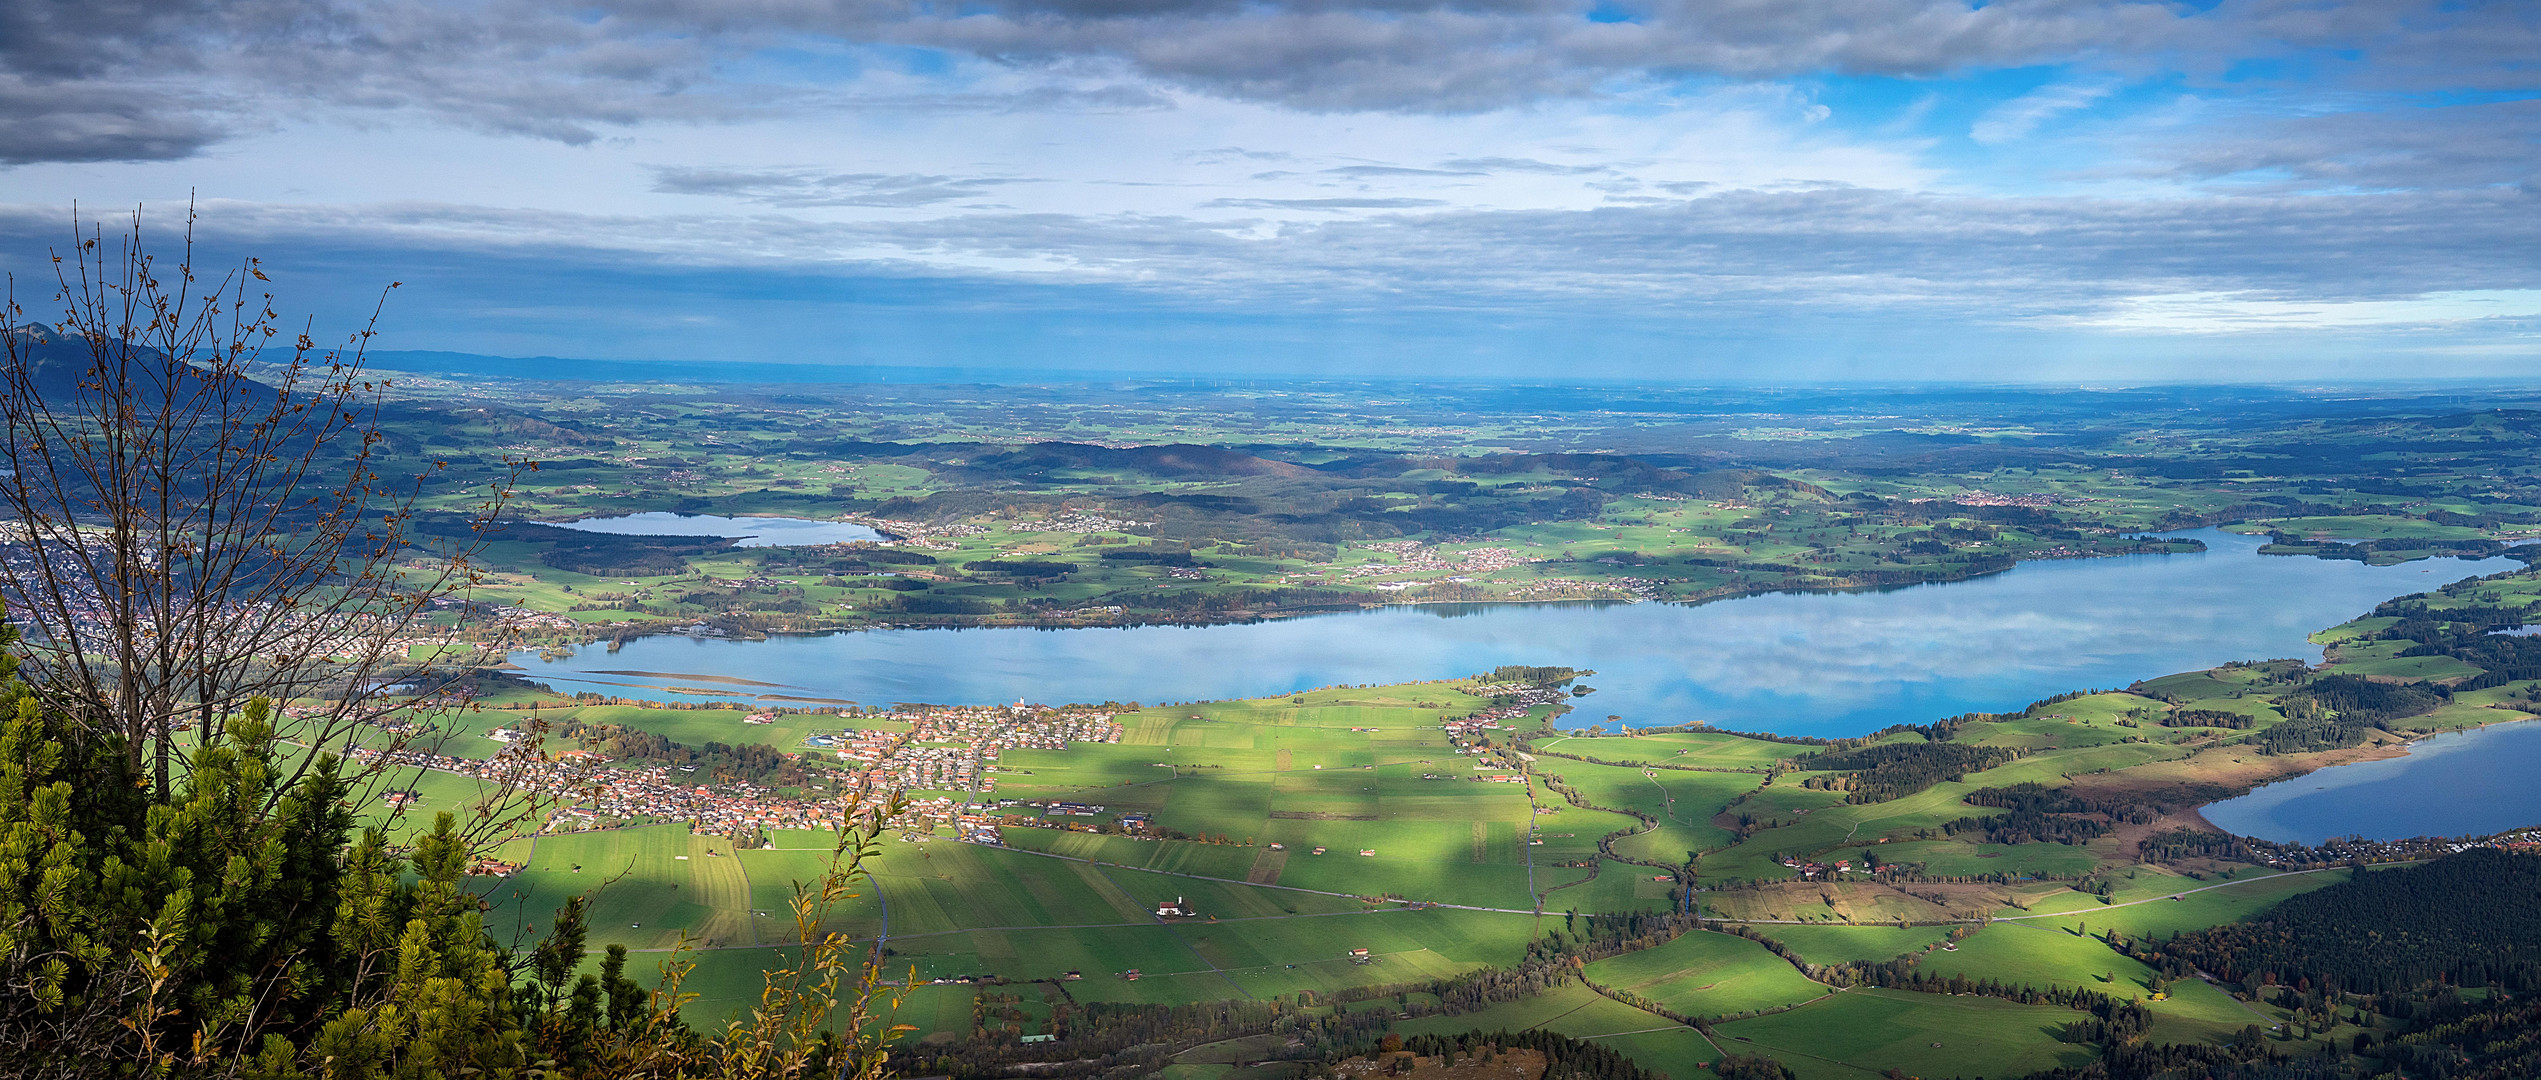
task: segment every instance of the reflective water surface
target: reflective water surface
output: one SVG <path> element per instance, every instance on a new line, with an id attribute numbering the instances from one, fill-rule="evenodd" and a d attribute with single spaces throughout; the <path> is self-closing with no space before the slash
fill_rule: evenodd
<path id="1" fill-rule="evenodd" d="M 2411 744 L 2407 756 L 2327 768 L 2261 788 L 2245 796 L 2205 807 L 2200 811 L 2211 822 L 2234 833 L 2284 842 L 2314 843 L 2352 835 L 2384 840 L 2428 836 L 2485 835 L 2541 823 L 2541 726 L 2541 722 L 2520 722 L 2430 737 Z"/>
<path id="2" fill-rule="evenodd" d="M 882 533 L 860 524 L 777 517 L 731 517 L 650 512 L 557 523 L 556 527 L 591 532 L 625 535 L 739 537 L 738 547 L 803 546 L 882 539 Z"/>
<path id="3" fill-rule="evenodd" d="M 887 630 L 743 642 L 675 637 L 640 638 L 614 653 L 595 645 L 553 662 L 525 652 L 515 658 L 532 676 L 559 689 L 676 699 L 667 687 L 723 690 L 736 684 L 698 681 L 699 675 L 756 682 L 745 693 L 846 700 L 866 704 L 1194 700 L 1282 693 L 1319 686 L 1454 677 L 1517 662 L 1596 669 L 1568 724 L 1665 725 L 1697 720 L 1732 729 L 1837 736 L 1971 711 L 2008 709 L 2063 690 L 2106 687 L 2237 659 L 2320 656 L 2306 635 L 2362 614 L 2384 599 L 2518 566 L 2509 560 L 2436 560 L 2392 566 L 2254 554 L 2263 538 L 2198 530 L 2209 552 L 2031 563 L 1976 581 L 1874 592 L 1761 595 L 1690 607 L 1657 603 L 1408 607 L 1220 626 L 1068 629 Z"/>

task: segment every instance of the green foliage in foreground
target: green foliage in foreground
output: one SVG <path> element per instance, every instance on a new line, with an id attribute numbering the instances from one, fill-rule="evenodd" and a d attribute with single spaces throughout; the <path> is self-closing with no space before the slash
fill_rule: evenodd
<path id="1" fill-rule="evenodd" d="M 261 699 L 191 754 L 181 783 L 164 802 L 140 796 L 120 746 L 47 713 L 22 683 L 0 683 L 15 712 L 0 729 L 0 1057 L 14 1077 L 245 1076 L 264 1080 L 458 1077 L 667 1077 L 879 1074 L 884 1055 L 843 1043 L 824 1025 L 843 998 L 849 1032 L 861 1034 L 872 973 L 859 989 L 829 938 L 766 989 L 750 1019 L 706 1035 L 679 1021 L 677 979 L 652 992 L 624 977 L 625 950 L 613 946 L 599 973 L 585 973 L 583 903 L 569 900 L 544 943 L 526 957 L 512 954 L 488 932 L 479 898 L 464 886 L 468 847 L 448 812 L 402 852 L 374 829 L 353 837 L 355 786 L 334 756 L 319 756 L 297 782 L 285 783 L 278 746 Z M 861 846 L 817 888 L 797 890 L 797 913 L 814 915 L 861 858 Z"/>

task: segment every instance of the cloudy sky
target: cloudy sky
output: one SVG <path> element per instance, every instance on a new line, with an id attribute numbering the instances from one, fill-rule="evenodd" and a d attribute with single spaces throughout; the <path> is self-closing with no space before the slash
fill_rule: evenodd
<path id="1" fill-rule="evenodd" d="M 2527 0 L 981 0 L 517 0 L 0 0 L 0 259 L 36 301 L 73 207 L 175 227 L 193 196 L 210 253 L 262 256 L 288 304 L 340 322 L 387 279 L 404 280 L 385 324 L 393 348 L 592 358 L 1242 373 L 1521 375 L 1790 380 L 1981 378 L 2088 382 L 2518 376 L 2541 372 L 2541 5 Z"/>

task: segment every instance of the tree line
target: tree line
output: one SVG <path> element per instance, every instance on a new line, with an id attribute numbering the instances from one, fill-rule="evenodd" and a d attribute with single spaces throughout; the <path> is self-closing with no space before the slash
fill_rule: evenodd
<path id="1" fill-rule="evenodd" d="M 2042 842 L 2079 845 L 2109 833 L 2117 823 L 2147 824 L 2158 819 L 2164 810 L 2158 805 L 2131 798 L 2094 797 L 2026 781 L 2009 787 L 1979 789 L 1963 798 L 1970 805 L 2008 810 L 2006 814 L 1962 817 L 1942 826 L 1943 834 L 1955 836 L 1965 832 L 1981 832 L 1989 843 L 2012 844 Z"/>
<path id="2" fill-rule="evenodd" d="M 1812 776 L 1803 781 L 1803 787 L 1847 792 L 1846 802 L 1855 804 L 1884 802 L 1914 794 L 1941 783 L 1958 781 L 1967 773 L 1988 770 L 2021 758 L 2025 752 L 2017 748 L 1941 742 L 1884 743 L 1847 750 L 1828 751 L 1797 760 L 1794 767 L 1838 773 L 1833 776 Z"/>
<path id="3" fill-rule="evenodd" d="M 1496 1061 L 1511 1050 L 1530 1051 L 1543 1057 L 1547 1065 L 1539 1080 L 1663 1080 L 1662 1074 L 1654 1073 L 1610 1048 L 1538 1028 L 1515 1032 L 1501 1030 L 1487 1033 L 1477 1030 L 1457 1035 L 1420 1034 L 1407 1037 L 1389 1034 L 1370 1045 L 1349 1050 L 1323 1062 L 1328 1066 L 1356 1058 L 1373 1058 L 1381 1070 L 1399 1064 L 1407 1074 L 1411 1064 L 1393 1055 L 1406 1054 L 1451 1063 L 1466 1060 Z M 1776 1080 L 1789 1074 L 1775 1073 Z"/>
<path id="4" fill-rule="evenodd" d="M 730 744 L 710 740 L 697 747 L 679 743 L 662 734 L 611 723 L 588 724 L 570 719 L 556 723 L 554 731 L 560 738 L 576 742 L 614 760 L 660 762 L 674 767 L 693 766 L 720 781 L 744 780 L 767 786 L 799 786 L 812 779 L 812 772 L 799 757 L 790 757 L 770 745 L 761 743 Z"/>

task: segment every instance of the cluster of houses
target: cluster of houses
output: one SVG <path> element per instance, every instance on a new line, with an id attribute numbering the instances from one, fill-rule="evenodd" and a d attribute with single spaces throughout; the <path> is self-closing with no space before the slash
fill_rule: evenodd
<path id="1" fill-rule="evenodd" d="M 1571 696 L 1570 692 L 1560 687 L 1542 686 L 1512 682 L 1488 683 L 1477 682 L 1460 688 L 1468 695 L 1487 698 L 1509 698 L 1509 702 L 1477 714 L 1476 717 L 1504 719 L 1525 714 L 1526 710 L 1535 706 L 1562 702 Z"/>
<path id="2" fill-rule="evenodd" d="M 1101 818 L 1108 810 L 1104 805 L 1058 800 L 1047 801 L 997 800 L 996 805 L 977 807 L 977 820 L 985 837 L 973 841 L 1001 845 L 995 827 L 1040 828 L 1070 831 L 1117 832 L 1134 838 L 1156 838 L 1150 814 L 1126 812 L 1110 823 L 1097 821 L 1075 822 L 1060 820 L 1067 818 Z M 1037 811 L 1039 816 L 1018 812 L 1025 809 Z M 970 838 L 966 827 L 965 839 Z"/>
<path id="3" fill-rule="evenodd" d="M 1997 494 L 1978 489 L 1973 489 L 1963 494 L 1945 499 L 1917 498 L 1907 500 L 1911 503 L 1945 502 L 1964 506 L 2044 508 L 2063 502 L 2094 501 L 2047 494 Z"/>
<path id="4" fill-rule="evenodd" d="M 548 759 L 509 747 L 486 759 L 460 758 L 409 748 L 386 754 L 384 764 L 457 774 L 555 800 L 559 805 L 545 823 L 545 831 L 568 831 L 637 822 L 686 822 L 700 831 L 729 835 L 754 835 L 761 830 L 785 828 L 834 828 L 845 816 L 839 804 L 779 797 L 774 791 L 744 781 L 710 787 L 677 779 L 666 764 L 602 769 L 607 759 L 590 751 L 570 750 Z M 381 758 L 381 751 L 358 747 L 353 754 L 366 759 Z"/>
<path id="5" fill-rule="evenodd" d="M 2483 847 L 2517 851 L 2541 851 L 2541 827 L 2532 827 L 2481 837 L 2419 837 L 2396 840 L 2377 840 L 2358 837 L 2332 838 L 2317 845 L 2275 844 L 2260 846 L 2253 854 L 2270 867 L 2312 866 L 2342 862 L 2378 863 L 2421 860 Z"/>
<path id="6" fill-rule="evenodd" d="M 994 818 L 985 813 L 988 808 L 979 804 L 956 801 L 948 795 L 907 800 L 901 813 L 882 822 L 887 828 L 896 829 L 911 838 L 930 836 L 939 828 L 951 828 L 964 840 L 995 845 L 1003 843 L 996 833 Z M 846 815 L 851 821 L 868 822 L 888 800 L 889 789 L 867 788 L 848 794 Z"/>
<path id="7" fill-rule="evenodd" d="M 959 545 L 945 538 L 984 536 L 989 530 L 984 526 L 968 524 L 943 524 L 887 519 L 863 519 L 858 522 L 896 539 L 889 542 L 894 546 L 943 551 L 959 549 Z M 868 541 L 851 541 L 845 547 L 874 546 Z"/>
<path id="8" fill-rule="evenodd" d="M 856 729 L 808 737 L 805 746 L 830 752 L 859 766 L 859 786 L 912 790 L 987 792 L 993 790 L 995 762 L 1005 748 L 1060 749 L 1077 742 L 1118 743 L 1123 729 L 1106 713 L 1051 709 L 1020 705 L 1008 707 L 929 707 L 892 713 L 889 718 L 910 724 L 910 731 L 896 732 L 874 729 Z"/>
<path id="9" fill-rule="evenodd" d="M 789 586 L 800 585 L 800 581 L 789 579 L 777 579 L 761 575 L 744 578 L 733 579 L 707 578 L 707 584 L 730 588 L 770 589 Z"/>
<path id="10" fill-rule="evenodd" d="M 489 606 L 483 611 L 496 627 L 513 631 L 578 631 L 584 629 L 583 624 L 564 614 L 544 612 L 521 606 Z"/>
<path id="11" fill-rule="evenodd" d="M 1520 684 L 1482 684 L 1464 688 L 1467 693 L 1477 696 L 1506 700 L 1505 704 L 1496 704 L 1465 717 L 1441 719 L 1441 726 L 1451 745 L 1460 754 L 1474 753 L 1477 746 L 1490 732 L 1502 730 L 1502 722 L 1522 718 L 1537 706 L 1561 702 L 1569 696 L 1566 691 L 1556 688 L 1542 688 Z"/>
<path id="12" fill-rule="evenodd" d="M 1519 583 L 1504 595 L 1517 599 L 1569 597 L 1588 594 L 1621 592 L 1636 601 L 1660 599 L 1664 585 L 1662 581 L 1631 576 L 1618 576 L 1590 581 L 1564 578 L 1545 578 Z"/>
<path id="13" fill-rule="evenodd" d="M 900 740 L 899 733 L 878 729 L 849 729 L 835 733 L 815 733 L 804 739 L 804 745 L 811 749 L 833 752 L 840 758 L 869 766 L 883 759 Z"/>
<path id="14" fill-rule="evenodd" d="M 1110 532 L 1124 532 L 1132 529 L 1150 526 L 1156 523 L 1116 518 L 1081 510 L 1068 510 L 1042 521 L 1017 522 L 1010 527 L 1010 531 L 1087 534 Z"/>
<path id="15" fill-rule="evenodd" d="M 1039 809 L 1047 816 L 1075 816 L 1092 817 L 1099 816 L 1107 810 L 1105 805 L 1060 800 L 1047 802 L 1039 801 L 1020 802 L 1004 801 L 1002 805 L 1022 805 Z M 1127 815 L 1120 819 L 1125 826 L 1135 820 L 1142 829 L 1148 820 L 1145 815 Z"/>
<path id="16" fill-rule="evenodd" d="M 1838 860 L 1829 865 L 1794 857 L 1787 857 L 1781 861 L 1781 865 L 1798 872 L 1803 880 L 1832 879 L 1838 875 L 1851 872 L 1853 865 L 1850 860 Z"/>
<path id="17" fill-rule="evenodd" d="M 1503 570 L 1536 561 L 1511 548 L 1488 546 L 1450 552 L 1414 541 L 1387 541 L 1356 545 L 1360 548 L 1393 555 L 1396 561 L 1389 563 L 1371 563 L 1335 570 L 1335 576 L 1350 579 L 1420 573 L 1482 573 Z"/>
<path id="18" fill-rule="evenodd" d="M 986 791 L 991 787 L 983 770 L 998 757 L 996 749 L 965 746 L 901 745 L 883 759 L 868 766 L 869 779 L 887 786 L 907 790 Z"/>

